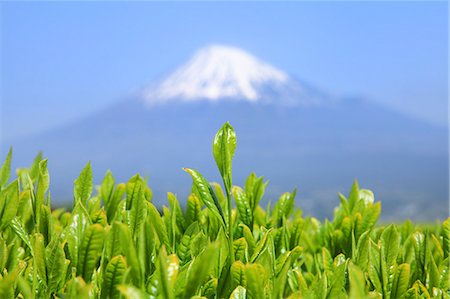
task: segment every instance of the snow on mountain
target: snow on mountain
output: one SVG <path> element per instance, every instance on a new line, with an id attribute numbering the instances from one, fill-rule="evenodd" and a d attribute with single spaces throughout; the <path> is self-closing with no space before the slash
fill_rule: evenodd
<path id="1" fill-rule="evenodd" d="M 258 59 L 249 53 L 236 47 L 217 45 L 212 45 L 197 51 L 190 60 L 165 78 L 154 84 L 144 91 L 143 96 L 144 101 L 149 105 L 158 104 L 174 101 L 192 102 L 197 101 L 208 101 L 215 102 L 223 100 L 241 100 L 251 102 L 271 102 L 275 99 L 283 103 L 296 103 L 301 97 L 303 103 L 317 101 L 316 97 L 311 94 L 309 90 L 293 79 L 286 73 Z"/>

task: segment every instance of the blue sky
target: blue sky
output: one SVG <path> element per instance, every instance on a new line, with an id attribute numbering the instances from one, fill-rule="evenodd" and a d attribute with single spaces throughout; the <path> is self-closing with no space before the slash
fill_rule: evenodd
<path id="1" fill-rule="evenodd" d="M 1 118 L 4 138 L 20 137 L 74 120 L 108 105 L 169 72 L 182 63 L 197 49 L 213 42 L 237 46 L 325 91 L 338 96 L 361 95 L 427 121 L 442 125 L 447 124 L 448 10 L 446 2 L 379 2 L 197 2 L 193 3 L 173 2 L 64 2 L 1 2 L 2 109 Z"/>

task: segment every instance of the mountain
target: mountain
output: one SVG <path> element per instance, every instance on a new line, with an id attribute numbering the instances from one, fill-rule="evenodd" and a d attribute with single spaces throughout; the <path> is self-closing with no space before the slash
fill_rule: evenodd
<path id="1" fill-rule="evenodd" d="M 176 193 L 184 200 L 190 189 L 191 180 L 180 168 L 187 167 L 198 169 L 211 181 L 220 181 L 211 152 L 211 141 L 218 128 L 226 121 L 230 121 L 239 136 L 234 163 L 234 183 L 243 184 L 246 176 L 253 170 L 270 181 L 263 204 L 275 200 L 283 192 L 298 188 L 296 203 L 307 213 L 320 217 L 331 217 L 334 206 L 339 204 L 337 192 L 347 193 L 354 179 L 358 179 L 361 186 L 372 189 L 383 205 L 382 218 L 387 219 L 406 219 L 427 220 L 446 217 L 448 209 L 448 156 L 447 129 L 420 121 L 361 98 L 347 98 L 335 99 L 239 49 L 222 46 L 211 46 L 196 53 L 186 64 L 133 96 L 78 121 L 14 143 L 16 166 L 28 165 L 39 149 L 49 158 L 53 201 L 61 202 L 71 200 L 72 183 L 86 162 L 92 160 L 96 183 L 100 183 L 102 176 L 108 168 L 112 170 L 118 181 L 124 181 L 136 172 L 148 177 L 157 204 L 165 203 L 165 194 L 168 190 Z"/>
<path id="2" fill-rule="evenodd" d="M 284 105 L 310 105 L 322 101 L 323 97 L 312 90 L 292 79 L 284 72 L 260 60 L 248 53 L 238 48 L 219 45 L 213 45 L 199 50 L 188 62 L 180 67 L 167 77 L 151 85 L 142 95 L 143 100 L 150 106 L 157 104 L 173 102 L 186 102 L 207 101 L 211 102 L 236 101 L 243 101 Z"/>

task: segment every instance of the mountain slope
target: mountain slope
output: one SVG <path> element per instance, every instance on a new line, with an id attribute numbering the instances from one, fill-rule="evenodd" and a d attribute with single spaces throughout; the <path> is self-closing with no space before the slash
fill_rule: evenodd
<path id="1" fill-rule="evenodd" d="M 141 101 L 127 101 L 100 113 L 68 126 L 28 140 L 16 146 L 16 157 L 21 161 L 30 160 L 37 150 L 42 149 L 50 159 L 49 163 L 54 183 L 53 197 L 58 199 L 71 191 L 71 183 L 85 162 L 92 161 L 98 182 L 105 171 L 110 168 L 122 181 L 136 172 L 148 176 L 155 193 L 155 202 L 163 203 L 166 192 L 173 191 L 184 197 L 190 189 L 190 178 L 181 171 L 181 167 L 191 167 L 199 170 L 212 180 L 220 181 L 211 152 L 211 141 L 215 131 L 228 119 L 236 128 L 238 139 L 234 170 L 236 183 L 243 183 L 246 176 L 253 170 L 270 180 L 266 201 L 274 198 L 282 192 L 298 186 L 299 194 L 298 205 L 318 216 L 329 216 L 334 205 L 337 201 L 337 192 L 345 192 L 356 177 L 362 185 L 373 189 L 385 205 L 384 217 L 413 217 L 417 219 L 429 219 L 435 217 L 445 218 L 447 201 L 447 173 L 446 130 L 421 123 L 382 108 L 365 103 L 356 103 L 331 107 L 287 108 L 241 102 L 209 103 L 187 103 L 175 105 L 164 105 L 144 110 Z"/>

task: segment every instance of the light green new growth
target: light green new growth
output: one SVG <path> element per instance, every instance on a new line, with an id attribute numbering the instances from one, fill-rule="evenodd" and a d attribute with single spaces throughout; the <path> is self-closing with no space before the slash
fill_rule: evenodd
<path id="1" fill-rule="evenodd" d="M 94 187 L 91 167 L 89 162 L 74 183 L 73 210 L 50 209 L 50 179 L 46 161 L 40 153 L 29 169 L 19 169 L 14 180 L 10 180 L 12 149 L 0 169 L 0 298 L 250 298 L 254 299 L 277 298 L 450 298 L 449 260 L 450 244 L 450 219 L 425 228 L 407 221 L 400 225 L 376 226 L 382 209 L 371 191 L 360 188 L 355 181 L 348 197 L 339 194 L 340 205 L 335 209 L 333 219 L 322 222 L 312 217 L 304 217 L 295 203 L 296 190 L 282 194 L 278 200 L 264 209 L 259 204 L 267 185 L 263 178 L 252 173 L 241 187 L 233 185 L 232 164 L 237 142 L 233 127 L 226 122 L 214 137 L 212 150 L 223 184 L 211 183 L 196 170 L 183 168 L 193 179 L 192 191 L 183 210 L 175 194 L 168 192 L 168 204 L 159 210 L 152 202 L 152 193 L 145 180 L 137 174 L 125 183 L 117 184 L 112 174 L 108 171 L 100 186 Z"/>

